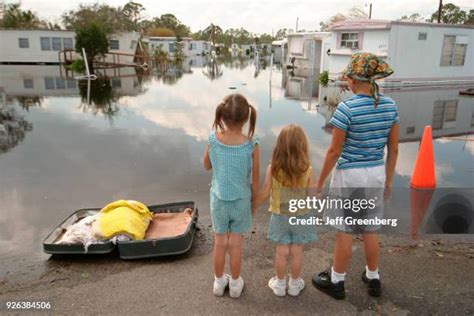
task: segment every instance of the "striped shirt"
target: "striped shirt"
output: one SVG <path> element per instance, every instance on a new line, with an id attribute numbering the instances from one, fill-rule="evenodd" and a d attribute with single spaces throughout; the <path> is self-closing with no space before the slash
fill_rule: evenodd
<path id="1" fill-rule="evenodd" d="M 339 169 L 370 167 L 384 165 L 384 149 L 387 143 L 389 132 L 393 124 L 399 123 L 398 111 L 395 102 L 389 97 L 380 94 L 378 106 L 374 108 L 374 98 L 364 95 L 355 95 L 350 98 L 339 103 L 329 123 L 335 127 L 346 132 L 346 137 L 341 154 L 338 160 L 336 168 Z"/>

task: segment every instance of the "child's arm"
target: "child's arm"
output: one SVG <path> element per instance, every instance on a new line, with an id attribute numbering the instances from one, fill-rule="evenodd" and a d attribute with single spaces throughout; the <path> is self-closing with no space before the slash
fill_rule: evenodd
<path id="1" fill-rule="evenodd" d="M 254 202 L 257 207 L 265 201 L 265 199 L 269 196 L 271 188 L 271 181 L 272 177 L 271 172 L 271 163 L 267 168 L 263 187 L 260 191 L 256 197 Z"/>
<path id="2" fill-rule="evenodd" d="M 386 191 L 385 197 L 387 198 L 391 195 L 392 181 L 398 155 L 398 150 L 399 124 L 394 124 L 391 129 L 388 136 L 387 148 L 388 148 L 386 163 L 386 181 L 385 185 Z"/>
<path id="3" fill-rule="evenodd" d="M 326 179 L 335 165 L 342 151 L 346 135 L 346 132 L 338 128 L 333 128 L 332 136 L 332 140 L 330 146 L 327 151 L 321 171 L 319 177 L 318 181 L 316 185 L 316 189 L 317 193 L 321 192 L 323 188 Z"/>
<path id="4" fill-rule="evenodd" d="M 259 186 L 259 146 L 257 143 L 254 150 L 252 154 L 252 212 L 255 213 L 256 209 L 256 204 L 255 206 L 254 200 L 256 197 L 258 192 Z"/>
<path id="5" fill-rule="evenodd" d="M 209 145 L 207 145 L 204 154 L 203 159 L 202 163 L 203 162 L 204 169 L 207 170 L 207 171 L 212 169 L 212 166 L 209 157 Z"/>

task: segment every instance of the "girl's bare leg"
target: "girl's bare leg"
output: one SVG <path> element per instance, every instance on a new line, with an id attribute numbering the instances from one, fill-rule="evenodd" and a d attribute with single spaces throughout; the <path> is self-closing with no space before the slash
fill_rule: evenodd
<path id="1" fill-rule="evenodd" d="M 229 243 L 228 243 L 230 259 L 230 265 L 231 275 L 234 280 L 239 278 L 241 272 L 242 252 L 242 242 L 243 238 L 242 234 L 230 233 L 229 236 Z"/>
<path id="2" fill-rule="evenodd" d="M 214 241 L 213 264 L 214 262 L 214 272 L 215 276 L 219 278 L 223 276 L 224 272 L 225 262 L 225 255 L 227 250 L 228 244 L 228 234 L 215 234 Z"/>
<path id="3" fill-rule="evenodd" d="M 301 274 L 302 261 L 303 255 L 303 245 L 301 244 L 291 244 L 290 248 L 291 262 L 291 278 L 296 279 L 300 278 Z"/>
<path id="4" fill-rule="evenodd" d="M 276 248 L 275 269 L 277 277 L 281 280 L 286 278 L 287 268 L 287 260 L 290 253 L 290 246 L 288 245 L 282 244 L 278 244 Z"/>

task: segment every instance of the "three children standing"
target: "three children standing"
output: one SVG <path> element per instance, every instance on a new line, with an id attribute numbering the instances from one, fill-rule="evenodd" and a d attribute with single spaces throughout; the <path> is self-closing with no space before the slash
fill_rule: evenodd
<path id="1" fill-rule="evenodd" d="M 205 169 L 213 172 L 210 193 L 211 219 L 215 235 L 213 257 L 215 277 L 213 291 L 216 296 L 222 296 L 228 286 L 230 296 L 236 298 L 240 296 L 244 287 L 241 271 L 243 234 L 251 228 L 256 207 L 269 197 L 271 215 L 267 237 L 276 244 L 275 267 L 276 275 L 268 281 L 268 285 L 276 296 L 292 295 L 297 297 L 306 285 L 301 276 L 303 245 L 318 239 L 314 226 L 294 225 L 289 224 L 290 215 L 303 218 L 313 216 L 309 211 L 303 210 L 293 214 L 288 213 L 288 198 L 305 198 L 310 188 L 320 193 L 327 177 L 338 160 L 338 166 L 330 186 L 341 185 L 339 169 L 357 170 L 358 178 L 348 185 L 354 187 L 372 185 L 366 183 L 383 165 L 384 148 L 388 144 L 389 151 L 383 182 L 377 185 L 390 189 L 396 161 L 396 149 L 398 142 L 398 117 L 395 103 L 389 98 L 379 94 L 375 79 L 386 77 L 393 72 L 386 63 L 371 54 L 361 53 L 353 56 L 345 73 L 349 86 L 356 96 L 339 104 L 331 122 L 334 127 L 332 142 L 325 159 L 319 178 L 315 183 L 309 156 L 309 148 L 307 138 L 302 128 L 294 125 L 283 127 L 273 151 L 271 163 L 267 168 L 263 187 L 259 193 L 259 146 L 254 134 L 257 116 L 255 108 L 240 94 L 233 94 L 226 97 L 216 110 L 213 132 L 209 136 L 209 143 L 205 151 L 203 162 Z M 350 255 L 352 236 L 346 233 L 338 233 L 332 269 L 315 275 L 312 282 L 315 287 L 337 299 L 345 298 L 344 277 Z M 363 279 L 368 284 L 370 296 L 379 296 L 381 292 L 378 270 L 378 235 L 363 233 L 367 264 Z M 227 252 L 230 260 L 230 275 L 224 274 L 225 262 Z M 286 277 L 288 262 L 290 270 L 289 281 Z M 248 123 L 248 132 L 244 134 L 243 127 Z"/>

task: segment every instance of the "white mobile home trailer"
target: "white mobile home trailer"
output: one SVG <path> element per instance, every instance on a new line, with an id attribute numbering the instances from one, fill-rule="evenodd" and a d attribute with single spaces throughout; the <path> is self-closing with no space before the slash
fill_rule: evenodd
<path id="1" fill-rule="evenodd" d="M 399 138 L 400 142 L 404 142 L 419 141 L 423 134 L 424 127 L 431 124 L 433 132 L 433 138 L 460 136 L 463 135 L 474 134 L 474 100 L 470 97 L 459 95 L 459 91 L 463 86 L 454 86 L 432 87 L 427 86 L 411 87 L 398 87 L 394 89 L 383 89 L 382 93 L 394 99 L 397 104 L 400 121 L 400 133 Z M 321 88 L 319 96 L 319 103 L 321 106 L 317 111 L 329 122 L 335 109 L 334 105 L 353 94 L 347 91 L 342 91 L 340 87 L 330 86 Z M 328 103 L 333 105 L 330 107 Z"/>
<path id="2" fill-rule="evenodd" d="M 65 50 L 74 50 L 75 44 L 75 32 L 64 30 L 46 30 L 0 29 L 0 43 L 2 43 L 2 48 L 0 51 L 0 63 L 9 64 L 34 64 L 38 63 L 49 64 L 59 64 L 59 52 Z M 135 54 L 138 45 L 139 33 L 118 33 L 110 35 L 109 52 L 112 53 L 118 53 Z M 132 63 L 135 57 L 131 56 L 120 56 L 120 62 L 125 63 Z M 104 60 L 111 63 L 114 59 L 110 54 L 108 54 Z M 74 52 L 73 57 L 78 59 L 79 55 Z"/>
<path id="3" fill-rule="evenodd" d="M 298 33 L 288 34 L 287 38 L 288 42 L 288 50 L 286 62 L 287 66 L 298 68 L 313 69 L 319 73 L 321 65 L 323 57 L 322 53 L 323 41 L 331 34 L 327 32 L 313 32 L 311 33 Z"/>
<path id="4" fill-rule="evenodd" d="M 393 21 L 371 20 L 362 20 L 358 21 L 345 21 L 334 25 L 331 29 L 332 34 L 330 46 L 325 53 L 329 50 L 329 73 L 332 78 L 338 77 L 347 64 L 352 54 L 358 52 L 370 52 L 386 60 L 394 70 L 394 74 L 384 80 L 382 84 L 401 84 L 406 85 L 444 83 L 459 83 L 474 82 L 474 26 L 464 25 L 455 25 L 428 23 L 417 23 Z"/>
<path id="5" fill-rule="evenodd" d="M 181 43 L 183 46 L 183 53 L 187 56 L 204 55 L 210 53 L 211 45 L 209 42 L 200 40 L 194 40 L 191 38 L 182 38 Z M 148 37 L 147 39 L 150 52 L 152 52 L 156 49 L 160 48 L 167 53 L 173 57 L 175 52 L 178 44 L 176 37 Z"/>
<path id="6" fill-rule="evenodd" d="M 272 42 L 272 51 L 274 55 L 274 62 L 282 64 L 285 60 L 286 54 L 288 47 L 287 39 L 282 39 L 284 40 L 277 40 Z"/>

